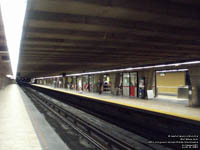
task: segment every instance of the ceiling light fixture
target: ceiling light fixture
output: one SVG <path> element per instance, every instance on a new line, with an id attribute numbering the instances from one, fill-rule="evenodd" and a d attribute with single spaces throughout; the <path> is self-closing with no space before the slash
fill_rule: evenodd
<path id="1" fill-rule="evenodd" d="M 55 78 L 64 77 L 61 75 L 57 75 L 59 76 L 52 76 L 44 77 L 34 78 L 37 79 L 42 79 Z"/>
<path id="2" fill-rule="evenodd" d="M 115 72 L 130 71 L 134 71 L 146 69 L 160 68 L 167 67 L 175 67 L 183 65 L 189 65 L 196 64 L 200 64 L 200 61 L 192 61 L 188 62 L 178 63 L 169 64 L 155 65 L 151 66 L 137 67 L 132 68 L 118 69 L 109 70 L 101 71 L 92 72 L 80 73 L 66 75 L 67 77 L 76 76 L 86 75 L 97 74 L 108 73 Z M 41 79 L 52 78 L 50 77 L 42 77 L 38 78 L 34 78 L 37 79 Z M 176 70 L 183 71 L 188 71 L 188 69 L 178 69 Z M 51 76 L 54 77 L 63 77 L 61 76 Z"/>
<path id="3" fill-rule="evenodd" d="M 97 74 L 106 73 L 115 72 L 130 71 L 138 70 L 147 69 L 157 68 L 168 67 L 175 67 L 183 65 L 189 65 L 196 64 L 200 64 L 200 61 L 192 61 L 188 62 L 179 63 L 167 64 L 157 65 L 149 66 L 139 67 L 129 68 L 121 69 L 117 69 L 102 71 L 93 72 L 81 73 L 66 75 L 67 76 L 78 76 L 82 75 Z"/>
<path id="4" fill-rule="evenodd" d="M 17 70 L 19 58 L 19 54 L 21 41 L 23 26 L 26 9 L 27 4 L 27 0 L 0 0 L 2 17 L 3 19 L 4 28 L 5 32 L 6 40 L 10 58 L 12 71 L 13 75 L 13 78 L 16 79 Z"/>
<path id="5" fill-rule="evenodd" d="M 185 72 L 189 70 L 187 69 L 175 69 L 173 70 L 168 70 L 156 71 L 158 73 L 165 73 L 170 72 L 168 73 L 173 72 Z"/>

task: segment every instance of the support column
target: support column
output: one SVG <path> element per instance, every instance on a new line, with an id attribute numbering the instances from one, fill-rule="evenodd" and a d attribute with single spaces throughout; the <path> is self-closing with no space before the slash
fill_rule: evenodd
<path id="1" fill-rule="evenodd" d="M 103 84 L 103 74 L 97 74 L 95 75 L 94 76 L 94 92 L 99 92 L 99 88 L 98 85 L 100 80 Z"/>
<path id="2" fill-rule="evenodd" d="M 47 85 L 47 79 L 44 79 L 44 83 L 42 84 Z"/>
<path id="3" fill-rule="evenodd" d="M 117 91 L 119 87 L 120 81 L 120 73 L 110 73 L 109 76 L 110 74 L 111 88 L 111 94 L 116 95 L 117 95 Z"/>
<path id="4" fill-rule="evenodd" d="M 69 89 L 71 90 L 73 86 L 73 77 L 68 77 L 68 81 L 67 81 L 69 85 Z"/>
<path id="5" fill-rule="evenodd" d="M 64 75 L 63 80 L 63 88 L 66 88 L 66 77 Z"/>
<path id="6" fill-rule="evenodd" d="M 65 77 L 65 88 L 67 88 L 68 90 L 69 84 L 69 79 L 68 78 L 70 77 Z"/>
<path id="7" fill-rule="evenodd" d="M 138 78 L 140 81 L 140 78 L 144 78 L 145 80 L 144 91 L 145 89 L 144 93 L 145 95 L 144 96 L 146 100 L 147 98 L 147 90 L 152 90 L 153 84 L 154 70 L 144 70 L 146 71 L 142 71 L 138 72 Z"/>
<path id="8" fill-rule="evenodd" d="M 152 90 L 153 84 L 154 71 L 152 70 L 147 71 L 145 72 L 146 84 L 146 89 L 148 90 Z"/>
<path id="9" fill-rule="evenodd" d="M 46 81 L 46 85 L 49 86 L 49 79 L 47 77 Z"/>
<path id="10" fill-rule="evenodd" d="M 200 67 L 193 67 L 189 68 L 189 73 L 191 84 L 189 95 L 189 106 L 200 106 Z"/>

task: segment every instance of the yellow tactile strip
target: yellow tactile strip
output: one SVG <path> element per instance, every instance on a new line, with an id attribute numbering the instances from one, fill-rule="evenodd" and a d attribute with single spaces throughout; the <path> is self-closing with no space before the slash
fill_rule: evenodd
<path id="1" fill-rule="evenodd" d="M 191 114 L 189 115 L 173 112 L 177 110 L 172 111 L 169 108 L 169 111 L 159 109 L 155 108 L 146 107 L 141 105 L 139 106 L 132 103 L 128 103 L 124 98 L 123 101 L 123 102 L 118 99 L 115 99 L 115 97 L 111 98 L 113 99 L 98 98 L 100 97 L 90 96 L 73 92 L 65 90 L 65 89 L 52 88 L 52 87 L 42 85 L 38 85 L 34 84 L 34 86 L 36 86 L 49 89 L 56 91 L 62 92 L 74 95 L 88 98 L 92 99 L 99 100 L 106 102 L 117 104 L 130 107 L 139 109 L 153 112 L 167 115 L 172 116 L 178 117 L 181 118 L 188 119 L 196 121 L 200 121 L 200 109 L 196 108 L 188 108 L 184 107 L 185 110 L 187 110 L 187 112 L 193 112 L 197 113 L 196 117 L 195 115 L 192 116 Z M 144 102 L 147 103 L 147 101 Z M 199 118 L 198 116 L 199 113 Z M 173 103 L 172 105 L 174 105 Z"/>

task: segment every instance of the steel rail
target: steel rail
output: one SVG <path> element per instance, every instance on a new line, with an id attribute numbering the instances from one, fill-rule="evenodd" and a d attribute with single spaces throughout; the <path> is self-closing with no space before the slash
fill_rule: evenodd
<path id="1" fill-rule="evenodd" d="M 113 136 L 98 128 L 83 120 L 79 117 L 71 113 L 54 103 L 37 94 L 30 90 L 29 90 L 26 88 L 25 90 L 27 95 L 29 95 L 34 101 L 38 102 L 54 114 L 65 123 L 71 127 L 75 130 L 85 138 L 97 147 L 98 149 L 103 150 L 107 150 L 115 148 L 116 150 L 116 148 L 120 150 L 133 150 L 135 149 L 134 146 L 129 144 L 124 141 Z"/>

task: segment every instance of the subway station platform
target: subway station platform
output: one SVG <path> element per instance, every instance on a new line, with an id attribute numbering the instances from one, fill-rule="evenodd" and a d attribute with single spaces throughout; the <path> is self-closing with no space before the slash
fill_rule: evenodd
<path id="1" fill-rule="evenodd" d="M 100 95 L 97 93 L 82 92 L 78 91 L 60 88 L 56 88 L 48 86 L 42 85 L 34 84 L 34 86 L 38 86 L 40 87 L 67 93 L 81 96 L 86 97 L 97 100 L 105 101 L 106 102 L 118 104 L 126 106 L 144 110 L 155 112 L 157 113 L 169 115 L 186 119 L 191 120 L 199 121 L 200 123 L 200 107 L 189 107 L 186 102 L 180 103 L 175 103 L 172 101 L 168 100 L 164 101 L 163 99 L 154 99 L 150 100 L 138 99 L 126 97 L 109 95 L 110 94 L 102 94 Z"/>
<path id="2" fill-rule="evenodd" d="M 43 115 L 37 110 L 30 100 L 20 88 L 17 84 L 12 84 L 0 91 L 0 150 L 57 150 L 69 150 L 69 149 L 56 133 L 52 127 L 48 123 L 45 119 Z"/>

